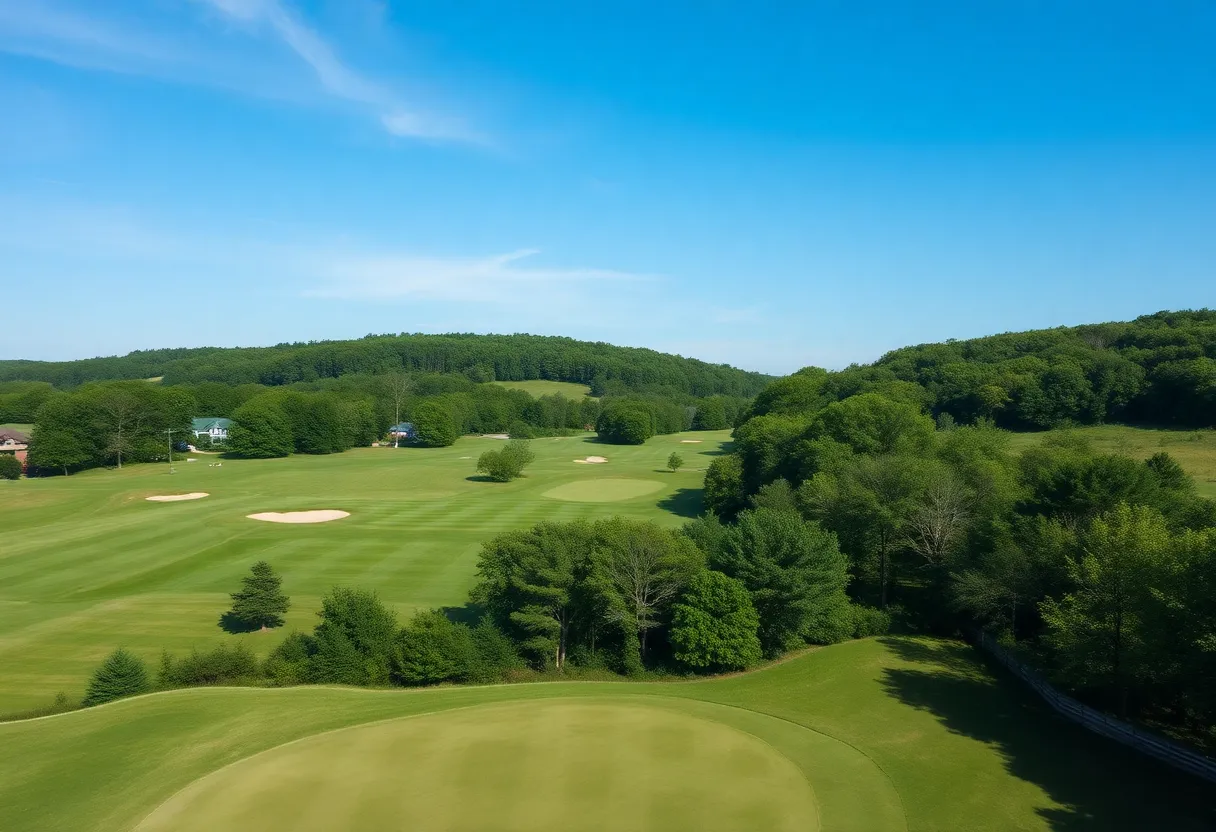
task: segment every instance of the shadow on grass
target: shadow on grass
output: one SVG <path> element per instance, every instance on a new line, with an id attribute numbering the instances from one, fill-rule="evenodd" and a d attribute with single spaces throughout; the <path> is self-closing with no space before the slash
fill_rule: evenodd
<path id="1" fill-rule="evenodd" d="M 900 657 L 920 667 L 885 670 L 885 691 L 907 705 L 931 713 L 951 732 L 975 739 L 997 749 L 1011 775 L 1039 786 L 1060 808 L 1038 810 L 1046 825 L 1053 830 L 1216 830 L 1216 787 L 1091 733 L 1059 716 L 1003 668 L 982 657 L 983 665 L 976 665 L 977 651 L 963 643 L 925 643 L 909 639 L 887 638 L 879 640 Z"/>
<path id="2" fill-rule="evenodd" d="M 679 516 L 692 519 L 701 515 L 704 511 L 703 496 L 703 488 L 680 488 L 658 502 L 659 508 Z"/>
<path id="3" fill-rule="evenodd" d="M 237 618 L 230 611 L 222 614 L 216 624 L 225 632 L 231 634 L 240 634 L 253 632 L 259 629 L 258 627 L 253 627 Z"/>
<path id="4" fill-rule="evenodd" d="M 475 482 L 489 483 L 500 482 L 486 475 L 478 475 L 476 474 L 465 477 L 466 481 Z"/>

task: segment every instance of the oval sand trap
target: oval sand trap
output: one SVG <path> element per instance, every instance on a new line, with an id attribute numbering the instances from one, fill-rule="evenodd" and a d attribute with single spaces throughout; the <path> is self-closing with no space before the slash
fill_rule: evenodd
<path id="1" fill-rule="evenodd" d="M 602 464 L 608 462 L 607 458 L 600 456 L 589 456 L 585 458 L 573 460 L 575 463 L 582 464 Z"/>
<path id="2" fill-rule="evenodd" d="M 191 493 L 168 495 L 159 495 L 149 496 L 145 498 L 147 501 L 162 502 L 170 502 L 201 499 L 210 495 L 206 492 L 191 492 Z"/>
<path id="3" fill-rule="evenodd" d="M 306 511 L 284 512 L 266 512 L 250 514 L 246 518 L 269 522 L 292 524 L 306 524 L 327 522 L 344 518 L 350 516 L 349 512 L 338 510 L 308 510 Z"/>
<path id="4" fill-rule="evenodd" d="M 745 830 L 814 832 L 820 828 L 816 798 L 804 774 L 787 758 L 756 736 L 712 720 L 634 703 L 556 701 L 483 706 L 339 730 L 284 745 L 236 763 L 192 783 L 157 808 L 136 828 L 141 832 L 227 832 L 430 830 L 639 830 L 674 832 Z"/>
<path id="5" fill-rule="evenodd" d="M 542 496 L 554 499 L 579 502 L 609 502 L 626 500 L 650 494 L 660 490 L 664 487 L 663 483 L 650 480 L 615 478 L 607 479 L 580 480 L 564 484 L 544 492 Z"/>

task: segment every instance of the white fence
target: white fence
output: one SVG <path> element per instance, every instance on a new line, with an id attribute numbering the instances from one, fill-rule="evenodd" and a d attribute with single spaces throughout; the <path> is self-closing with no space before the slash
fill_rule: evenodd
<path id="1" fill-rule="evenodd" d="M 991 654 L 1013 673 L 1023 680 L 1058 713 L 1090 730 L 1171 765 L 1210 781 L 1216 782 L 1216 761 L 1173 741 L 1102 713 L 1060 693 L 984 632 L 973 631 L 969 635 L 974 643 Z"/>

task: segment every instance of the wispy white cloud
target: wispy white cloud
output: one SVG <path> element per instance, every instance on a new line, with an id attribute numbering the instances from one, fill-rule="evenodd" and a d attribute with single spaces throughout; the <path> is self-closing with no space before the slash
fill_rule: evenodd
<path id="1" fill-rule="evenodd" d="M 49 3 L 44 0 L 0 0 L 0 50 L 87 69 L 148 75 L 178 82 L 218 86 L 259 95 L 268 94 L 267 86 L 248 76 L 249 63 L 232 66 L 233 53 L 213 40 L 200 43 L 199 38 L 216 33 L 183 28 L 199 21 L 190 19 L 159 20 L 160 28 L 150 28 L 147 21 L 122 19 L 102 4 L 74 7 Z M 465 119 L 429 102 L 425 106 L 409 100 L 390 85 L 364 75 L 342 61 L 332 43 L 281 0 L 195 0 L 247 33 L 268 33 L 288 47 L 310 69 L 320 90 L 332 100 L 354 105 L 377 122 L 388 134 L 404 138 L 437 142 L 455 142 L 490 146 L 492 142 L 469 125 Z"/>
<path id="2" fill-rule="evenodd" d="M 26 55 L 82 68 L 124 72 L 135 71 L 139 64 L 173 62 L 178 52 L 164 40 L 127 23 L 110 21 L 48 5 L 38 0 L 0 0 L 0 51 Z"/>
<path id="3" fill-rule="evenodd" d="M 528 304 L 537 302 L 536 293 L 545 293 L 551 301 L 555 294 L 580 293 L 590 285 L 608 282 L 636 282 L 653 280 L 655 276 L 602 269 L 530 267 L 519 262 L 541 253 L 535 249 L 524 249 L 504 254 L 485 257 L 427 257 L 403 255 L 377 256 L 340 256 L 329 260 L 321 269 L 327 280 L 326 285 L 308 290 L 306 296 L 347 299 L 403 299 L 431 301 Z"/>
<path id="4" fill-rule="evenodd" d="M 279 0 L 201 0 L 234 19 L 253 24 L 264 24 L 305 62 L 311 67 L 323 89 L 333 96 L 373 108 L 386 131 L 398 136 L 421 139 L 486 143 L 485 138 L 471 131 L 461 120 L 411 108 L 389 89 L 353 70 L 340 59 L 331 45 L 316 31 L 307 25 Z"/>

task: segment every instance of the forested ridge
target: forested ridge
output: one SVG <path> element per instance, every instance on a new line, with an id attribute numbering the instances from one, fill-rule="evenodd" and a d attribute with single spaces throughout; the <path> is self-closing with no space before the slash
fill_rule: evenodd
<path id="1" fill-rule="evenodd" d="M 1216 312 L 1202 311 L 1151 315 L 1129 323 L 1043 331 L 908 348 L 891 353 L 873 365 L 832 373 L 810 367 L 770 384 L 735 424 L 733 453 L 714 461 L 707 472 L 704 497 L 713 515 L 729 524 L 757 510 L 786 512 L 833 534 L 849 564 L 851 600 L 886 610 L 896 627 L 950 635 L 974 626 L 989 630 L 1075 695 L 1124 717 L 1141 719 L 1211 748 L 1216 745 L 1216 502 L 1201 496 L 1180 462 L 1163 450 L 1144 460 L 1098 450 L 1069 426 L 1127 419 L 1189 428 L 1216 423 Z M 1003 428 L 1057 428 L 1040 442 L 1017 453 Z"/>
<path id="2" fill-rule="evenodd" d="M 821 392 L 836 399 L 870 390 L 911 396 L 935 415 L 945 413 L 962 424 L 984 416 L 1009 429 L 1044 429 L 1063 423 L 1141 422 L 1153 424 L 1204 427 L 1216 424 L 1216 310 L 1200 310 L 1149 314 L 1128 322 L 1115 322 L 995 335 L 981 338 L 913 346 L 889 352 L 872 365 L 850 367 L 831 376 Z"/>
<path id="3" fill-rule="evenodd" d="M 352 374 L 374 375 L 403 370 L 410 373 L 463 374 L 476 382 L 544 379 L 592 385 L 597 396 L 612 382 L 636 392 L 678 392 L 695 396 L 715 395 L 752 396 L 770 380 L 771 376 L 640 348 L 630 348 L 553 336 L 448 334 L 442 335 L 404 334 L 400 335 L 370 335 L 358 340 L 294 343 L 263 347 L 171 349 L 136 351 L 126 355 L 59 362 L 16 360 L 0 361 L 0 381 L 44 381 L 64 390 L 90 381 L 143 379 L 161 377 L 166 385 L 206 382 L 275 386 L 337 378 Z"/>

